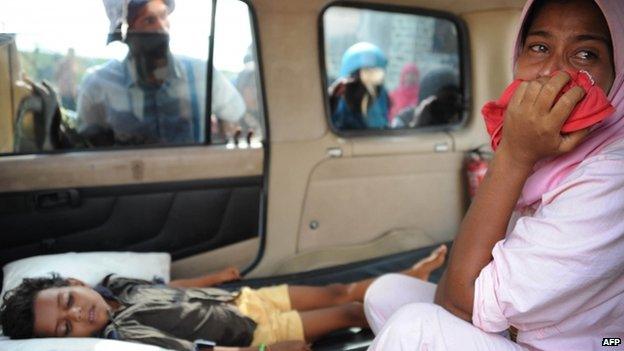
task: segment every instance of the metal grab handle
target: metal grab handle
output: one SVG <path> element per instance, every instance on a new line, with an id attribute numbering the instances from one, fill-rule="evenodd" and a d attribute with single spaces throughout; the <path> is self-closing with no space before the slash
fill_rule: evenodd
<path id="1" fill-rule="evenodd" d="M 38 209 L 50 209 L 62 207 L 74 207 L 80 205 L 80 199 L 79 192 L 75 189 L 70 189 L 68 190 L 56 191 L 39 193 L 35 195 L 35 204 Z"/>

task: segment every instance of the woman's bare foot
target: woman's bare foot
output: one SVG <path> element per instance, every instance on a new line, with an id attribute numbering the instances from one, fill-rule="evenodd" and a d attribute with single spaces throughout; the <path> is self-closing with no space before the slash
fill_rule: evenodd
<path id="1" fill-rule="evenodd" d="M 433 251 L 431 253 L 428 257 L 419 261 L 410 268 L 402 272 L 404 274 L 423 280 L 427 281 L 432 271 L 442 266 L 444 263 L 448 249 L 445 245 L 441 245 Z"/>

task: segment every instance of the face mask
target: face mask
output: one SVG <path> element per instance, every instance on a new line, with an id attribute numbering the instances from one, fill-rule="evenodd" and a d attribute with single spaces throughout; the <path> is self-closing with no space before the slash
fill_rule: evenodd
<path id="1" fill-rule="evenodd" d="M 385 73 L 384 69 L 380 68 L 362 68 L 360 71 L 360 78 L 362 82 L 366 85 L 378 86 L 383 83 L 385 77 Z"/>
<path id="2" fill-rule="evenodd" d="M 360 75 L 360 79 L 363 84 L 366 88 L 370 95 L 375 96 L 376 94 L 376 87 L 382 85 L 385 75 L 385 71 L 381 68 L 362 68 L 359 73 Z"/>
<path id="3" fill-rule="evenodd" d="M 161 81 L 165 79 L 167 74 L 169 53 L 169 34 L 166 33 L 128 32 L 125 41 L 129 48 L 130 53 L 134 59 L 140 83 L 154 85 L 154 81 Z"/>

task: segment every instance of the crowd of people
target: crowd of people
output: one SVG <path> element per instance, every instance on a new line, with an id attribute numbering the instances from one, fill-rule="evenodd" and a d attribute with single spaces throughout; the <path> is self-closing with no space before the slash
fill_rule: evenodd
<path id="1" fill-rule="evenodd" d="M 110 24 L 107 44 L 118 40 L 128 46 L 128 55 L 121 60 L 110 60 L 104 64 L 89 68 L 81 81 L 77 81 L 78 64 L 74 50 L 70 49 L 56 69 L 55 78 L 64 109 L 75 110 L 78 133 L 89 146 L 203 143 L 209 137 L 213 143 L 223 143 L 236 138 L 253 136 L 261 140 L 264 133 L 260 116 L 256 63 L 251 48 L 244 59 L 244 69 L 231 81 L 218 69 L 212 69 L 212 95 L 210 120 L 205 119 L 207 62 L 172 53 L 169 46 L 170 36 L 169 14 L 175 9 L 175 0 L 143 1 L 103 0 Z M 462 108 L 458 74 L 449 68 L 438 68 L 428 72 L 422 78 L 418 66 L 411 62 L 403 65 L 398 86 L 390 92 L 385 89 L 384 82 L 388 60 L 380 48 L 368 42 L 357 42 L 343 54 L 339 78 L 330 86 L 331 123 L 339 130 L 406 128 L 452 124 L 460 121 Z"/>
<path id="2" fill-rule="evenodd" d="M 455 124 L 461 121 L 462 103 L 458 74 L 450 67 L 441 67 L 431 70 L 421 78 L 420 71 L 415 63 L 406 63 L 401 70 L 399 85 L 389 93 L 384 86 L 384 80 L 388 63 L 386 56 L 378 46 L 367 42 L 358 42 L 347 49 L 342 58 L 340 76 L 329 88 L 332 126 L 338 130 L 391 129 L 420 127 Z"/>

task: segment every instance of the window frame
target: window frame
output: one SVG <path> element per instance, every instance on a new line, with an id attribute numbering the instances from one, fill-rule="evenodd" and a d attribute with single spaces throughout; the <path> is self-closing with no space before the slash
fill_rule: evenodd
<path id="1" fill-rule="evenodd" d="M 243 276 L 249 273 L 259 265 L 263 258 L 266 250 L 267 242 L 268 199 L 269 180 L 270 174 L 270 122 L 267 103 L 266 93 L 262 50 L 259 27 L 256 10 L 253 5 L 252 0 L 239 0 L 247 5 L 250 20 L 250 24 L 255 52 L 256 65 L 259 94 L 263 121 L 260 121 L 264 129 L 264 138 L 261 140 L 263 153 L 263 173 L 261 182 L 260 195 L 258 234 L 259 243 L 257 253 L 253 261 L 240 271 Z M 214 12 L 216 15 L 216 7 Z M 221 0 L 214 0 L 217 2 Z"/>
<path id="2" fill-rule="evenodd" d="M 270 134 L 268 112 L 266 100 L 266 95 L 264 74 L 259 31 L 259 28 L 256 11 L 251 0 L 236 0 L 247 5 L 248 13 L 250 23 L 252 42 L 256 61 L 257 81 L 257 89 L 260 89 L 257 93 L 258 101 L 261 105 L 262 119 L 258 121 L 262 126 L 264 135 L 261 141 L 263 149 L 267 150 L 264 156 L 268 156 L 268 149 Z M 212 19 L 212 27 L 209 48 L 209 62 L 211 68 L 214 58 L 214 40 L 216 36 L 216 21 L 217 5 L 224 0 L 210 0 L 213 2 Z M 210 121 L 206 121 L 207 125 L 205 132 L 206 134 L 204 144 L 191 144 L 194 145 L 217 146 L 225 144 L 211 144 L 212 134 Z M 210 112 L 212 115 L 212 70 L 208 69 L 207 79 L 210 81 L 210 93 L 207 89 L 206 106 L 211 106 Z"/>
<path id="3" fill-rule="evenodd" d="M 464 128 L 468 123 L 472 107 L 472 95 L 471 91 L 472 81 L 471 74 L 470 45 L 468 28 L 463 19 L 453 13 L 437 10 L 409 6 L 359 2 L 352 0 L 337 0 L 328 3 L 322 9 L 317 20 L 318 34 L 319 60 L 321 77 L 322 91 L 325 115 L 325 119 L 331 132 L 339 137 L 350 138 L 377 136 L 400 136 L 425 133 L 457 131 Z M 427 126 L 416 128 L 341 130 L 335 127 L 331 119 L 331 111 L 327 87 L 329 86 L 326 63 L 324 15 L 331 7 L 344 7 L 356 9 L 381 11 L 396 14 L 403 14 L 425 16 L 447 20 L 454 24 L 457 31 L 460 78 L 460 89 L 462 93 L 462 109 L 460 122 L 444 125 Z"/>
<path id="4" fill-rule="evenodd" d="M 257 75 L 257 88 L 261 90 L 257 94 L 259 98 L 259 103 L 261 103 L 262 119 L 260 122 L 263 128 L 264 136 L 261 141 L 263 148 L 265 151 L 265 160 L 268 160 L 268 155 L 270 135 L 270 130 L 266 97 L 265 80 L 264 76 L 263 63 L 261 48 L 260 34 L 256 11 L 251 0 L 237 0 L 246 4 L 248 8 L 248 10 L 255 54 Z M 265 162 L 265 167 L 268 167 L 268 163 Z M 211 86 L 211 96 L 212 94 L 212 84 Z M 223 0 L 215 0 L 218 2 Z"/>

